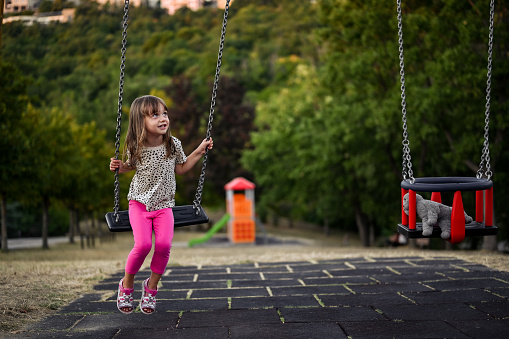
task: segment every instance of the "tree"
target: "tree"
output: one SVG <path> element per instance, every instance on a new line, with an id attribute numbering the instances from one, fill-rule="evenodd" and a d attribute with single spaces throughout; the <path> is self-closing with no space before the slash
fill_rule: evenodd
<path id="1" fill-rule="evenodd" d="M 214 196 L 220 196 L 224 195 L 224 185 L 233 178 L 241 176 L 250 177 L 251 173 L 245 170 L 240 163 L 242 151 L 248 147 L 250 142 L 250 132 L 254 127 L 254 107 L 245 102 L 245 89 L 236 78 L 225 77 L 221 77 L 218 87 L 212 133 L 216 147 L 208 159 L 207 174 L 207 181 L 210 185 L 210 190 L 214 192 Z"/>
<path id="2" fill-rule="evenodd" d="M 253 107 L 243 102 L 245 90 L 235 78 L 222 77 L 218 85 L 212 130 L 212 136 L 217 147 L 208 158 L 206 173 L 206 180 L 214 197 L 224 195 L 224 184 L 236 176 L 249 176 L 248 172 L 243 169 L 239 161 L 242 151 L 247 145 L 249 141 L 249 131 L 253 128 L 254 112 Z M 171 97 L 171 104 L 169 108 L 169 112 L 173 133 L 181 140 L 184 146 L 189 152 L 198 146 L 205 136 L 208 123 L 208 113 L 205 104 L 200 104 L 191 81 L 183 76 L 173 78 L 173 84 L 166 89 L 166 94 Z M 178 190 L 180 196 L 186 201 L 193 201 L 201 166 L 195 166 L 193 175 L 187 175 L 178 179 L 183 181 L 183 185 Z"/>
<path id="3" fill-rule="evenodd" d="M 71 221 L 69 225 L 69 236 L 70 242 L 74 241 L 75 228 L 74 221 L 79 210 L 89 214 L 93 214 L 98 211 L 103 211 L 111 204 L 113 192 L 107 189 L 112 188 L 110 172 L 106 168 L 105 164 L 111 156 L 112 145 L 108 145 L 105 141 L 105 131 L 98 129 L 95 122 L 79 125 L 75 122 L 71 121 L 72 140 L 68 140 L 74 151 L 67 160 L 70 166 L 65 167 L 65 173 L 62 173 L 62 189 L 56 197 L 66 205 L 69 211 Z"/>
<path id="4" fill-rule="evenodd" d="M 22 174 L 22 170 L 18 165 L 20 158 L 24 157 L 26 153 L 24 149 L 26 136 L 19 132 L 23 123 L 21 117 L 26 107 L 28 100 L 26 93 L 28 81 L 15 66 L 0 60 L 0 115 L 3 119 L 0 119 L 0 183 L 0 201 L 1 223 L 1 247 L 3 251 L 7 251 L 7 226 L 6 208 L 7 198 L 21 194 L 18 190 L 20 187 L 13 184 Z"/>
<path id="5" fill-rule="evenodd" d="M 172 134 L 181 140 L 185 152 L 189 153 L 199 145 L 205 136 L 206 111 L 204 107 L 197 99 L 190 80 L 184 76 L 173 77 L 172 84 L 165 89 L 166 95 L 171 98 L 171 102 L 166 102 L 168 109 Z M 199 174 L 200 166 L 195 166 L 192 172 L 180 177 L 176 177 L 178 181 L 183 182 L 177 191 L 177 198 L 189 202 L 194 200 L 194 194 Z"/>
<path id="6" fill-rule="evenodd" d="M 75 168 L 77 150 L 72 141 L 72 117 L 56 109 L 48 110 L 38 110 L 30 106 L 25 116 L 26 121 L 31 121 L 29 128 L 30 144 L 31 168 L 26 170 L 30 174 L 24 181 L 26 188 L 25 199 L 39 198 L 42 206 L 42 248 L 48 249 L 48 240 L 49 208 L 52 198 L 61 197 L 66 185 L 66 181 L 71 173 L 75 174 L 77 170 L 84 170 Z M 33 128 L 33 126 L 44 126 L 44 128 Z"/>
<path id="7" fill-rule="evenodd" d="M 55 12 L 57 11 L 61 11 L 64 7 L 64 0 L 53 0 L 51 10 Z"/>
<path id="8" fill-rule="evenodd" d="M 53 10 L 53 2 L 49 0 L 46 0 L 42 1 L 39 7 L 39 12 L 41 13 L 48 12 L 52 12 Z"/>
<path id="9" fill-rule="evenodd" d="M 253 172 L 259 187 L 265 187 L 262 192 L 259 206 L 288 217 L 305 218 L 306 214 L 317 214 L 323 217 L 331 217 L 330 212 L 339 210 L 336 208 L 329 209 L 329 204 L 322 209 L 324 198 L 330 197 L 321 190 L 330 188 L 332 178 L 337 175 L 328 162 L 328 153 L 322 150 L 323 143 L 331 135 L 322 133 L 328 128 L 324 124 L 323 116 L 316 110 L 320 95 L 318 88 L 318 81 L 313 68 L 303 65 L 298 65 L 294 76 L 289 82 L 288 87 L 273 94 L 267 102 L 259 103 L 257 107 L 256 124 L 259 130 L 251 134 L 253 149 L 243 152 L 242 162 L 245 168 Z"/>

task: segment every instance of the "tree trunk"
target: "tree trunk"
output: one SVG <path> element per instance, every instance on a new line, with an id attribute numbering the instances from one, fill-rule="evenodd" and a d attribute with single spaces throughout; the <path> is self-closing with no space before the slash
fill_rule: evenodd
<path id="1" fill-rule="evenodd" d="M 2 252 L 8 252 L 8 244 L 7 227 L 6 206 L 6 202 L 5 193 L 2 192 L 0 196 L 0 200 L 1 222 L 1 246 Z"/>
<path id="2" fill-rule="evenodd" d="M 368 226 L 363 215 L 358 206 L 355 206 L 355 215 L 356 223 L 358 230 L 361 242 L 364 247 L 368 247 L 370 246 L 369 237 L 369 233 Z"/>
<path id="3" fill-rule="evenodd" d="M 75 233 L 75 211 L 73 207 L 69 208 L 69 230 L 68 234 L 69 238 L 69 243 L 73 244 L 75 243 L 74 239 Z"/>
<path id="4" fill-rule="evenodd" d="M 408 244 L 409 248 L 414 249 L 420 248 L 419 247 L 417 243 L 417 239 L 412 239 L 412 238 L 410 239 L 406 239 L 408 240 Z"/>
<path id="5" fill-rule="evenodd" d="M 482 250 L 487 251 L 493 252 L 497 251 L 497 236 L 485 236 L 484 238 Z"/>
<path id="6" fill-rule="evenodd" d="M 497 236 L 485 236 L 483 239 L 483 245 L 482 249 L 485 251 L 487 251 L 494 252 L 498 250 L 497 241 Z M 496 225 L 496 222 L 495 213 L 493 210 L 493 225 Z"/>
<path id="7" fill-rule="evenodd" d="M 375 244 L 375 228 L 373 224 L 371 223 L 369 223 L 369 246 L 372 246 L 370 245 Z"/>
<path id="8" fill-rule="evenodd" d="M 330 229 L 329 220 L 330 219 L 326 218 L 324 220 L 324 234 L 325 236 L 329 236 L 330 234 Z"/>
<path id="9" fill-rule="evenodd" d="M 96 223 L 95 212 L 91 212 L 92 217 L 91 220 L 91 226 L 92 232 L 91 230 L 92 247 L 95 247 L 95 239 L 97 232 L 96 227 Z"/>
<path id="10" fill-rule="evenodd" d="M 482 249 L 485 251 L 487 251 L 494 252 L 498 250 L 497 236 L 496 235 L 494 236 L 485 236 L 483 239 L 483 245 Z M 493 225 L 496 225 L 495 218 L 495 213 L 493 213 Z"/>
<path id="11" fill-rule="evenodd" d="M 49 209 L 50 201 L 49 197 L 45 196 L 44 198 L 43 196 L 43 208 L 42 229 L 42 248 L 45 249 L 49 249 L 48 240 L 48 231 L 49 213 Z"/>
<path id="12" fill-rule="evenodd" d="M 85 214 L 85 226 L 86 224 L 85 230 L 85 234 L 86 244 L 87 248 L 90 248 L 90 215 L 88 211 Z"/>

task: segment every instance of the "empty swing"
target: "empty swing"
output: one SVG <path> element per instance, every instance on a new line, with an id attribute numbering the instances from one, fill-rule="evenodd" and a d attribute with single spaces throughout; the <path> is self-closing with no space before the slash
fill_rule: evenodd
<path id="1" fill-rule="evenodd" d="M 399 48 L 403 130 L 403 161 L 401 189 L 401 224 L 398 224 L 398 232 L 411 239 L 420 238 L 441 238 L 442 230 L 434 224 L 431 234 L 423 235 L 423 223 L 416 223 L 417 209 L 417 192 L 432 192 L 431 201 L 441 203 L 441 192 L 454 192 L 453 204 L 450 219 L 450 236 L 446 240 L 454 244 L 462 242 L 465 237 L 497 235 L 497 228 L 493 223 L 493 183 L 491 179 L 493 175 L 490 167 L 489 144 L 489 126 L 491 83 L 493 38 L 494 14 L 494 0 L 490 0 L 490 18 L 488 52 L 487 78 L 484 141 L 480 165 L 475 177 L 436 177 L 414 178 L 413 175 L 407 127 L 403 45 L 401 0 L 397 1 Z M 468 223 L 464 211 L 461 192 L 476 191 L 475 207 L 476 213 L 472 221 Z M 406 205 L 408 214 L 404 211 L 405 197 L 408 193 Z"/>
<path id="2" fill-rule="evenodd" d="M 172 208 L 174 219 L 174 227 L 179 227 L 207 223 L 209 220 L 201 205 L 201 201 L 202 197 L 208 153 L 208 149 L 206 149 L 193 205 L 176 206 Z M 129 0 L 125 0 L 123 23 L 121 58 L 119 89 L 119 95 L 117 115 L 116 142 L 115 159 L 119 159 L 119 153 L 121 129 L 121 124 L 123 93 L 125 58 L 127 39 L 127 35 L 129 4 Z M 108 212 L 105 216 L 109 230 L 115 232 L 131 231 L 128 211 L 119 211 L 119 175 L 117 169 L 115 173 L 114 204 L 114 212 Z M 211 135 L 213 117 L 218 84 L 227 23 L 228 13 L 230 0 L 226 0 L 225 9 L 219 47 L 218 57 L 212 93 L 211 104 L 206 134 L 206 138 L 209 139 Z"/>

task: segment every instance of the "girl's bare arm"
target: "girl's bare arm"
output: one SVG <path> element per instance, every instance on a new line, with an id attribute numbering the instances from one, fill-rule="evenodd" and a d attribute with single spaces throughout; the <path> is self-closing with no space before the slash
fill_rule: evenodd
<path id="1" fill-rule="evenodd" d="M 175 169 L 175 174 L 181 175 L 185 173 L 191 169 L 200 159 L 205 153 L 207 148 L 212 150 L 213 146 L 213 141 L 211 137 L 210 140 L 203 140 L 201 144 L 188 156 L 186 162 L 181 164 L 176 164 Z"/>

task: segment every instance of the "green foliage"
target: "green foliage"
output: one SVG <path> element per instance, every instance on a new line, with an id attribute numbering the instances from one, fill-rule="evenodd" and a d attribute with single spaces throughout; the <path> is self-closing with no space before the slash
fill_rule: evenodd
<path id="1" fill-rule="evenodd" d="M 207 201 L 224 201 L 222 187 L 232 176 L 243 175 L 257 182 L 258 211 L 307 219 L 349 229 L 357 227 L 366 242 L 370 227 L 380 234 L 394 229 L 399 217 L 399 183 L 401 179 L 401 109 L 396 10 L 394 1 L 302 0 L 236 0 L 231 6 L 224 49 L 213 133 L 216 146 L 209 160 L 205 192 Z M 105 168 L 113 152 L 119 84 L 119 71 L 123 7 L 87 1 L 78 6 L 73 23 L 25 26 L 18 22 L 3 25 L 2 63 L 16 64 L 16 68 L 1 68 L 0 110 L 12 109 L 1 122 L 0 156 L 14 158 L 11 148 L 30 149 L 30 157 L 17 159 L 16 167 L 31 174 L 36 182 L 27 184 L 33 197 L 48 194 L 60 204 L 88 211 L 112 208 L 113 175 Z M 411 0 L 403 4 L 408 127 L 415 176 L 473 176 L 479 161 L 483 138 L 489 3 L 457 0 L 426 2 Z M 123 134 L 131 101 L 149 92 L 164 97 L 171 110 L 172 132 L 182 140 L 187 153 L 203 139 L 215 72 L 223 11 L 210 8 L 194 12 L 184 7 L 170 17 L 161 9 L 130 7 L 123 104 Z M 495 17 L 490 143 L 498 224 L 507 223 L 508 216 L 502 205 L 508 184 L 509 152 L 505 146 L 508 126 L 508 53 L 508 5 L 497 1 Z M 177 202 L 188 203 L 193 197 L 199 165 L 194 173 L 178 179 Z M 130 176 L 121 176 L 121 201 L 124 209 Z M 8 127 L 18 123 L 16 112 L 33 122 L 18 130 Z M 11 192 L 21 192 L 16 181 L 8 180 Z M 0 165 L 1 178 L 13 175 Z M 29 168 L 32 161 L 44 174 Z M 44 130 L 29 126 L 47 126 Z"/>
<path id="2" fill-rule="evenodd" d="M 263 97 L 257 106 L 257 131 L 252 134 L 254 149 L 244 152 L 243 163 L 254 172 L 256 181 L 264 187 L 278 187 L 262 194 L 261 205 L 281 213 L 282 205 L 289 215 L 308 215 L 339 225 L 355 221 L 364 243 L 368 246 L 370 229 L 374 227 L 381 233 L 385 230 L 394 230 L 399 216 L 399 191 L 402 133 L 396 12 L 395 3 L 387 1 L 355 1 L 323 0 L 319 4 L 320 25 L 317 29 L 323 53 L 323 66 L 319 66 L 316 73 L 302 71 L 299 66 L 291 71 L 285 88 Z M 489 13 L 488 3 L 480 3 L 474 7 L 473 3 L 460 1 L 427 3 L 411 1 L 405 3 L 404 14 L 405 59 L 408 121 L 415 176 L 474 176 L 483 139 L 486 70 L 487 20 Z M 501 82 L 493 90 L 492 112 L 503 112 L 507 104 L 507 90 L 503 84 L 509 70 L 508 61 L 497 56 L 507 55 L 507 31 L 506 7 L 501 6 L 495 19 L 495 31 L 499 35 L 495 41 L 494 78 Z M 492 114 L 493 124 L 492 166 L 497 166 L 498 190 L 505 190 L 507 177 L 496 162 L 507 162 L 508 154 L 499 148 L 507 122 L 506 114 Z M 499 208 L 498 220 L 503 224 L 507 214 Z"/>
<path id="3" fill-rule="evenodd" d="M 43 13 L 48 12 L 52 12 L 53 10 L 53 2 L 48 0 L 43 0 L 45 1 L 42 1 L 39 7 L 39 12 Z"/>
<path id="4" fill-rule="evenodd" d="M 26 152 L 25 139 L 20 127 L 26 125 L 22 118 L 26 106 L 28 101 L 27 91 L 27 87 L 29 83 L 29 78 L 24 76 L 17 67 L 13 65 L 0 60 L 0 166 L 0 183 L 14 182 L 19 176 L 19 170 L 17 166 L 19 162 L 19 156 Z M 0 194 L 15 194 L 19 187 L 1 184 Z"/>

